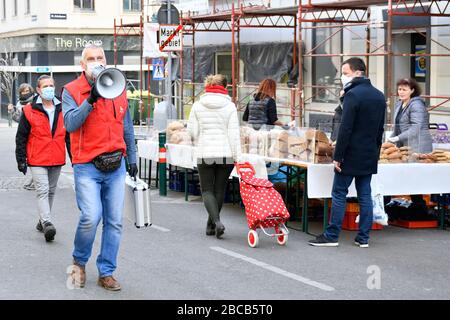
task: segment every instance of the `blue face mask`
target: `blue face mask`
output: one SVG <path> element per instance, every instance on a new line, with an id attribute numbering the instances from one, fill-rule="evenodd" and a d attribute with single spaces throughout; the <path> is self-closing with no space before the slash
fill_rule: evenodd
<path id="1" fill-rule="evenodd" d="M 52 101 L 55 96 L 55 88 L 53 87 L 46 87 L 41 90 L 42 93 L 41 94 L 42 99 Z"/>

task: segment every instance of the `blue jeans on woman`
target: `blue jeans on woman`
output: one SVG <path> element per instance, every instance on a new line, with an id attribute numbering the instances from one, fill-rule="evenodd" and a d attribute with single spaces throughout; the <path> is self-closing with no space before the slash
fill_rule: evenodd
<path id="1" fill-rule="evenodd" d="M 73 257 L 76 263 L 83 266 L 86 265 L 91 255 L 93 245 L 98 225 L 101 219 L 103 219 L 103 228 L 100 253 L 97 259 L 97 266 L 100 277 L 111 276 L 117 267 L 117 257 L 121 239 L 122 227 L 122 216 L 124 204 L 125 180 L 125 162 L 123 159 L 121 167 L 113 172 L 107 173 L 97 170 L 92 163 L 80 164 L 74 164 L 74 174 L 77 204 L 81 212 L 80 218 L 74 241 L 74 246 Z"/>
<path id="2" fill-rule="evenodd" d="M 373 205 L 371 193 L 371 181 L 372 175 L 356 176 L 347 176 L 339 173 L 335 173 L 332 192 L 332 203 L 330 224 L 323 235 L 328 239 L 337 242 L 339 237 L 346 208 L 346 199 L 348 192 L 348 190 L 354 178 L 360 209 L 359 232 L 355 240 L 364 244 L 368 243 L 369 237 L 369 233 L 371 229 L 373 221 Z"/>

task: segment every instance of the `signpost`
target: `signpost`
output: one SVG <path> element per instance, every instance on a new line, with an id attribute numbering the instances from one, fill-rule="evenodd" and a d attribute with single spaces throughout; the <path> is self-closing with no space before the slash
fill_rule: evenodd
<path id="1" fill-rule="evenodd" d="M 181 36 L 179 32 L 182 28 L 182 25 L 177 25 L 180 23 L 179 14 L 177 8 L 172 5 L 173 0 L 166 0 L 166 6 L 162 5 L 158 13 L 158 23 L 161 25 L 160 30 L 160 51 L 169 51 L 166 68 L 167 68 L 167 73 L 165 99 L 169 107 L 172 105 L 172 51 L 182 51 L 182 43 Z M 165 165 L 159 168 L 161 176 L 160 181 L 160 195 L 166 196 L 167 188 L 165 176 L 166 174 Z M 160 140 L 160 148 L 161 146 L 161 138 Z"/>

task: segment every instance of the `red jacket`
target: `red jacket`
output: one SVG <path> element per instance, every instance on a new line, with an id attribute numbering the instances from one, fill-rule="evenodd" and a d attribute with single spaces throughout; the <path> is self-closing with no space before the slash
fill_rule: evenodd
<path id="1" fill-rule="evenodd" d="M 27 104 L 23 109 L 23 113 L 30 126 L 30 130 L 28 135 L 28 139 L 26 149 L 26 159 L 29 166 L 61 166 L 65 164 L 66 154 L 65 149 L 66 139 L 66 131 L 64 127 L 63 116 L 61 110 L 61 105 L 56 106 L 53 133 L 50 127 L 49 119 L 45 111 L 38 105 Z"/>
<path id="2" fill-rule="evenodd" d="M 123 121 L 127 111 L 128 103 L 125 90 L 122 95 L 113 100 L 100 98 L 93 105 L 93 109 L 81 127 L 70 134 L 72 159 L 72 163 L 77 164 L 90 162 L 100 154 L 121 150 L 126 157 L 126 145 L 124 139 L 124 128 Z M 79 107 L 90 95 L 91 86 L 83 73 L 79 78 L 69 83 L 65 87 Z"/>

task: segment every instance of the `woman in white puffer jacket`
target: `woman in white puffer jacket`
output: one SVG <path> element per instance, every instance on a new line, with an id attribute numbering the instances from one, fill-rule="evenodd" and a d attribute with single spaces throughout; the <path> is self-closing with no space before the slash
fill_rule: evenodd
<path id="1" fill-rule="evenodd" d="M 188 129 L 194 142 L 203 201 L 209 217 L 207 222 L 206 235 L 215 235 L 218 239 L 223 235 L 225 228 L 220 219 L 220 212 L 223 204 L 226 185 L 235 163 L 240 157 L 241 150 L 239 124 L 236 107 L 228 94 L 226 77 L 221 74 L 207 76 L 205 83 L 205 93 L 192 107 L 189 118 Z"/>

